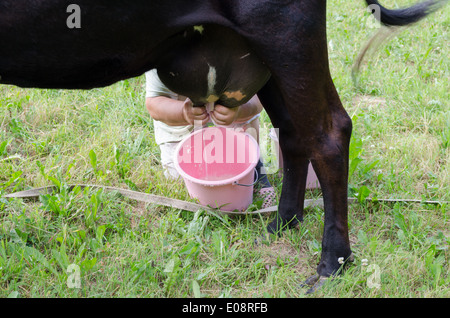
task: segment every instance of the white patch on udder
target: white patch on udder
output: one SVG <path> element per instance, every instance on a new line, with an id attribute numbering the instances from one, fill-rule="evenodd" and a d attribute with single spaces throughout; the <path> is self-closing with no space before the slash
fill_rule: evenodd
<path id="1" fill-rule="evenodd" d="M 217 75 L 216 68 L 208 64 L 209 68 L 209 70 L 207 75 L 208 93 L 206 94 L 210 95 L 214 95 L 215 91 L 214 92 L 214 88 L 216 84 L 217 79 Z"/>

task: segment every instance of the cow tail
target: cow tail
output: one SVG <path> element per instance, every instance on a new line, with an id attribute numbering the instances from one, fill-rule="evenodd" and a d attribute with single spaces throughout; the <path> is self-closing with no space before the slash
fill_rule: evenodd
<path id="1" fill-rule="evenodd" d="M 418 3 L 410 7 L 398 9 L 391 10 L 381 6 L 377 0 L 365 0 L 367 4 L 372 10 L 372 12 L 379 21 L 386 26 L 404 26 L 416 22 L 425 17 L 429 14 L 437 10 L 445 4 L 449 0 L 430 0 L 423 2 Z"/>
<path id="2" fill-rule="evenodd" d="M 398 9 L 387 9 L 379 4 L 378 0 L 365 0 L 375 18 L 383 25 L 387 28 L 380 28 L 376 34 L 371 38 L 361 50 L 355 61 L 352 70 L 352 76 L 355 87 L 357 85 L 357 79 L 361 63 L 366 53 L 368 52 L 369 48 L 373 49 L 377 47 L 387 39 L 396 33 L 396 27 L 405 26 L 416 22 L 437 10 L 447 3 L 449 0 L 430 0 L 418 3 L 410 7 Z"/>

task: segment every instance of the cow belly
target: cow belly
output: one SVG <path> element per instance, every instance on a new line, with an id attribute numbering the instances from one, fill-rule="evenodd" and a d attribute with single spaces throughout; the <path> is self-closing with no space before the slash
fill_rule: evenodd
<path id="1" fill-rule="evenodd" d="M 199 25 L 187 29 L 170 40 L 174 43 L 158 62 L 156 68 L 161 81 L 171 90 L 181 95 L 187 96 L 193 101 L 194 105 L 202 105 L 213 102 L 229 107 L 236 107 L 246 102 L 261 89 L 270 77 L 270 73 L 268 69 L 249 46 L 245 40 L 230 29 L 215 25 Z"/>

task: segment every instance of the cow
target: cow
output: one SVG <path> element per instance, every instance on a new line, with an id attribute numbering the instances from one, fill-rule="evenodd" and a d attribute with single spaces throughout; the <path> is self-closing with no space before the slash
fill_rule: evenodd
<path id="1" fill-rule="evenodd" d="M 213 101 L 229 107 L 238 106 L 257 93 L 274 126 L 279 129 L 279 140 L 283 155 L 284 179 L 277 215 L 268 226 L 268 233 L 279 233 L 283 230 L 297 226 L 302 221 L 308 162 L 312 164 L 320 182 L 324 200 L 324 227 L 321 256 L 316 273 L 307 283 L 313 286 L 321 285 L 322 279 L 339 274 L 342 265 L 353 258 L 348 233 L 347 211 L 348 207 L 347 194 L 349 145 L 352 129 L 352 122 L 341 103 L 330 74 L 327 49 L 326 24 L 326 0 L 137 0 L 131 1 L 89 0 L 22 0 L 0 0 L 0 83 L 25 87 L 71 89 L 87 89 L 106 86 L 121 80 L 138 76 L 155 67 L 163 82 L 177 93 L 190 97 L 196 106 Z M 374 0 L 366 0 L 366 4 L 378 6 L 380 23 L 390 26 L 412 24 L 436 10 L 444 0 L 430 0 L 404 9 L 388 10 Z"/>

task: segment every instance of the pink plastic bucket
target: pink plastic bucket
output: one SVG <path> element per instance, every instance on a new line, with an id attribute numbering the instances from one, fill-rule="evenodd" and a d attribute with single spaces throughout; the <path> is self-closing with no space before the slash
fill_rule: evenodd
<path id="1" fill-rule="evenodd" d="M 197 199 L 203 205 L 228 211 L 238 210 L 243 212 L 253 201 L 254 169 L 259 159 L 259 148 L 255 138 L 239 129 L 219 127 L 207 127 L 194 132 L 181 141 L 175 152 L 175 168 L 183 178 L 190 196 Z"/>

